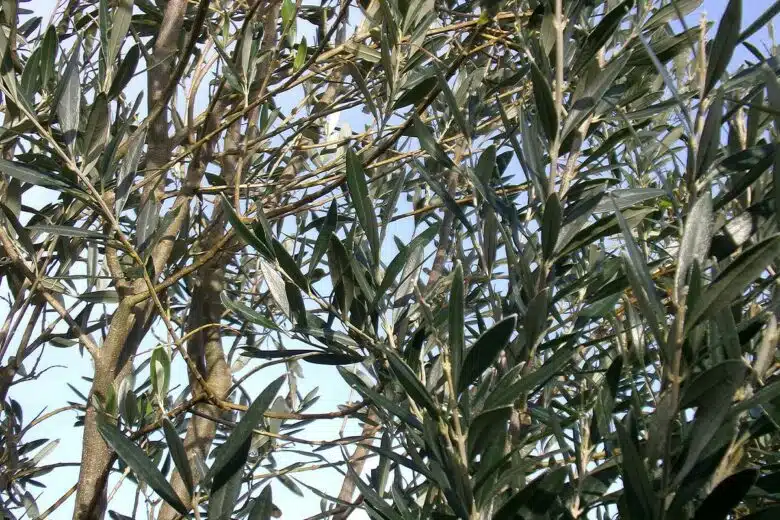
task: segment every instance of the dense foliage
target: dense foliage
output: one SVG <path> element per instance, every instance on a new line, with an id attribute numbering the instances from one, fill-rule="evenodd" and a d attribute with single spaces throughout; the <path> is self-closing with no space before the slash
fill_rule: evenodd
<path id="1" fill-rule="evenodd" d="M 272 491 L 284 486 L 322 504 L 318 518 L 346 518 L 353 513 L 387 520 L 584 518 L 671 519 L 777 518 L 780 511 L 780 366 L 777 354 L 780 173 L 780 62 L 769 25 L 780 9 L 776 1 L 752 24 L 742 23 L 742 0 L 730 0 L 720 20 L 699 19 L 701 0 L 466 0 L 327 0 L 311 4 L 289 0 L 67 0 L 48 19 L 23 0 L 3 0 L 0 21 L 2 124 L 0 131 L 0 229 L 2 306 L 0 388 L 0 518 L 62 518 L 121 518 L 301 518 L 294 510 L 278 508 Z M 38 385 L 53 352 L 72 348 L 91 377 L 44 389 Z M 61 500 L 39 492 L 59 471 L 45 456 L 62 449 L 76 450 L 80 476 Z M 23 392 L 64 392 L 81 387 L 77 401 L 37 416 L 13 398 Z M 60 446 L 39 434 L 53 415 L 71 413 L 84 436 L 81 448 Z M 316 388 L 338 380 L 356 393 L 336 409 L 315 412 Z M 300 481 L 297 474 L 336 469 L 344 480 L 337 496 Z M 135 505 L 109 501 L 112 471 L 136 488 Z M 317 438 L 317 423 L 336 420 L 360 428 L 338 439 Z M 300 379 L 313 366 L 327 381 Z"/>

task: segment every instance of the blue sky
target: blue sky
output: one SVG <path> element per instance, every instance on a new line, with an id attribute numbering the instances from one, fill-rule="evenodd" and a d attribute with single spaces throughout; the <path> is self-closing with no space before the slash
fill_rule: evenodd
<path id="1" fill-rule="evenodd" d="M 78 378 L 92 374 L 88 358 L 81 359 L 75 349 L 48 349 L 44 364 L 54 367 L 40 378 L 38 382 L 12 387 L 11 396 L 22 404 L 28 420 L 38 412 L 45 409 L 50 410 L 62 406 L 69 400 L 78 400 L 65 383 L 70 382 L 86 394 L 88 390 L 88 383 Z M 44 463 L 65 462 L 78 462 L 81 448 L 81 429 L 73 426 L 76 413 L 68 412 L 46 421 L 36 429 L 28 440 L 35 438 L 60 439 L 60 447 L 46 459 Z M 304 364 L 305 379 L 300 383 L 303 395 L 317 385 L 320 389 L 320 400 L 311 411 L 333 411 L 349 397 L 349 391 L 333 368 Z M 276 502 L 285 514 L 284 518 L 296 519 L 319 513 L 319 498 L 308 492 L 302 499 L 275 482 L 273 486 Z M 77 480 L 77 468 L 63 468 L 43 478 L 49 487 L 37 498 L 39 507 L 44 509 L 57 499 Z M 332 469 L 300 477 L 307 483 L 331 494 L 337 494 L 342 477 Z M 304 436 L 314 439 L 332 439 L 338 437 L 342 421 L 319 421 L 308 426 Z M 110 507 L 124 513 L 129 512 L 133 498 L 133 486 L 128 484 L 121 487 Z M 743 27 L 747 27 L 771 3 L 747 0 L 743 4 Z M 55 4 L 55 0 L 34 0 L 22 5 L 33 10 L 47 22 Z M 718 20 L 726 5 L 727 0 L 705 0 L 703 6 L 710 19 Z M 385 245 L 391 244 L 393 234 L 403 237 L 406 242 L 411 231 L 408 223 L 392 223 Z M 281 372 L 269 371 L 249 386 L 250 391 L 259 392 L 266 383 L 272 380 Z M 360 130 L 366 121 L 355 109 L 343 117 L 356 130 Z M 296 92 L 276 100 L 284 109 L 301 99 Z M 72 511 L 73 497 L 52 518 L 69 518 Z M 736 63 L 751 55 L 743 48 L 739 48 L 735 59 Z M 768 36 L 765 29 L 750 39 L 756 44 Z M 178 359 L 173 370 L 179 374 L 185 374 L 185 367 Z M 390 246 L 383 254 L 386 259 L 394 254 L 394 246 Z M 699 20 L 698 13 L 689 16 L 689 23 L 693 25 Z M 141 81 L 130 87 L 140 91 L 144 86 Z M 357 433 L 353 426 L 346 434 Z M 333 454 L 337 459 L 341 456 L 334 450 Z M 284 459 L 280 457 L 280 466 L 284 465 Z M 155 345 L 144 345 L 149 349 Z"/>

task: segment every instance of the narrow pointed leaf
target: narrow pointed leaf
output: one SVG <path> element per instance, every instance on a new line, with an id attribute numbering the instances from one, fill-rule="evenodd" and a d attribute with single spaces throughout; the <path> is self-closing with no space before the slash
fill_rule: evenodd
<path id="1" fill-rule="evenodd" d="M 433 238 L 438 231 L 438 226 L 432 226 L 413 239 L 409 245 L 398 253 L 388 265 L 376 294 L 373 305 L 375 308 L 378 303 L 386 294 L 400 273 L 406 270 L 408 264 L 417 257 L 416 252 L 426 246 Z"/>
<path id="2" fill-rule="evenodd" d="M 292 309 L 288 298 L 284 280 L 274 265 L 262 259 L 259 259 L 260 265 L 260 271 L 274 300 L 280 309 L 288 318 L 292 319 Z"/>
<path id="3" fill-rule="evenodd" d="M 415 162 L 418 170 L 425 181 L 437 195 L 441 198 L 448 210 L 453 212 L 453 213 L 469 232 L 472 232 L 472 226 L 459 204 L 437 179 L 432 176 L 423 165 L 416 161 Z"/>
<path id="4" fill-rule="evenodd" d="M 458 382 L 463 360 L 463 355 L 465 348 L 464 290 L 463 269 L 459 261 L 454 270 L 450 294 L 448 311 L 449 315 L 449 344 L 450 358 L 453 381 L 456 389 L 459 388 Z"/>
<path id="5" fill-rule="evenodd" d="M 720 139 L 723 111 L 723 99 L 721 95 L 717 95 L 708 109 L 707 115 L 705 122 L 700 138 L 695 169 L 698 179 L 706 174 L 708 169 L 713 162 L 720 148 Z"/>
<path id="6" fill-rule="evenodd" d="M 777 0 L 770 6 L 759 16 L 739 35 L 738 40 L 739 43 L 743 42 L 759 31 L 764 27 L 774 18 L 780 13 L 780 0 Z"/>
<path id="7" fill-rule="evenodd" d="M 675 273 L 674 284 L 674 293 L 675 301 L 680 302 L 682 291 L 688 271 L 695 260 L 702 264 L 709 250 L 713 232 L 713 213 L 711 196 L 708 192 L 697 200 L 686 219 L 685 227 L 679 249 L 677 269 Z"/>
<path id="8" fill-rule="evenodd" d="M 216 475 L 236 458 L 246 457 L 248 450 L 244 453 L 244 447 L 251 438 L 253 430 L 257 428 L 264 414 L 275 398 L 279 390 L 286 380 L 286 376 L 281 376 L 266 387 L 250 406 L 225 442 L 221 447 L 214 463 L 209 471 L 209 475 Z"/>
<path id="9" fill-rule="evenodd" d="M 594 111 L 604 95 L 623 70 L 630 56 L 629 52 L 623 54 L 612 59 L 603 70 L 582 87 L 578 86 L 573 99 L 571 108 L 564 123 L 560 139 L 564 141 L 570 133 L 579 127 L 586 117 Z"/>
<path id="10" fill-rule="evenodd" d="M 139 128 L 129 139 L 127 153 L 122 164 L 118 170 L 116 182 L 117 182 L 115 205 L 115 213 L 117 217 L 120 216 L 129 197 L 130 192 L 146 139 L 146 128 Z"/>
<path id="11" fill-rule="evenodd" d="M 138 216 L 136 234 L 136 246 L 139 251 L 148 250 L 150 244 L 150 240 L 157 229 L 159 218 L 159 207 L 154 192 L 150 192 L 148 197 L 142 204 Z"/>
<path id="12" fill-rule="evenodd" d="M 660 317 L 664 315 L 664 309 L 656 292 L 654 283 L 648 271 L 647 262 L 637 244 L 634 238 L 630 228 L 621 211 L 617 210 L 617 205 L 615 205 L 617 220 L 622 233 L 626 249 L 628 264 L 641 285 L 641 290 L 655 316 L 656 321 L 660 320 Z"/>
<path id="13" fill-rule="evenodd" d="M 134 0 L 119 0 L 114 11 L 114 15 L 111 26 L 111 33 L 108 50 L 108 57 L 109 63 L 112 63 L 120 49 L 124 41 L 131 23 Z"/>
<path id="14" fill-rule="evenodd" d="M 519 396 L 528 391 L 532 390 L 546 382 L 564 369 L 571 361 L 573 350 L 567 346 L 559 348 L 541 367 L 526 375 L 524 365 L 517 365 L 501 378 L 493 391 L 487 398 L 484 406 L 488 409 L 501 407 L 513 403 Z"/>
<path id="15" fill-rule="evenodd" d="M 329 243 L 331 234 L 336 231 L 338 215 L 338 207 L 334 199 L 330 206 L 327 214 L 319 230 L 312 253 L 309 269 L 309 277 L 311 277 L 314 270 L 318 265 L 320 260 L 327 250 Z"/>
<path id="16" fill-rule="evenodd" d="M 624 491 L 628 508 L 632 516 L 640 515 L 636 518 L 652 518 L 655 510 L 655 501 L 653 489 L 648 477 L 648 472 L 642 459 L 634 443 L 625 427 L 621 422 L 616 420 L 615 425 L 622 455 L 621 468 L 624 484 Z"/>
<path id="17" fill-rule="evenodd" d="M 9 161 L 4 159 L 0 159 L 0 172 L 4 173 L 20 181 L 31 184 L 60 191 L 75 188 L 72 184 L 63 178 L 53 173 L 36 169 L 28 166 L 19 162 Z"/>
<path id="18" fill-rule="evenodd" d="M 530 63 L 532 80 L 533 84 L 534 99 L 541 123 L 549 143 L 551 143 L 556 139 L 558 130 L 558 120 L 551 88 L 547 80 L 535 62 L 531 61 Z"/>
<path id="19" fill-rule="evenodd" d="M 85 154 L 88 161 L 99 155 L 105 145 L 108 136 L 110 124 L 109 115 L 108 102 L 106 96 L 102 93 L 97 96 L 93 102 L 83 140 Z"/>
<path id="20" fill-rule="evenodd" d="M 464 360 L 459 379 L 458 392 L 462 392 L 493 364 L 502 350 L 508 345 L 517 323 L 517 314 L 505 318 L 483 333 L 468 351 Z"/>
<path id="21" fill-rule="evenodd" d="M 185 486 L 190 496 L 192 496 L 194 489 L 194 481 L 189 461 L 182 441 L 171 422 L 167 418 L 163 418 L 163 429 L 167 445 L 174 463 Z"/>
<path id="22" fill-rule="evenodd" d="M 430 130 L 420 119 L 417 115 L 413 115 L 413 120 L 414 132 L 419 141 L 422 148 L 436 161 L 440 164 L 446 166 L 452 166 L 453 162 L 441 147 Z"/>
<path id="23" fill-rule="evenodd" d="M 695 305 L 686 321 L 686 331 L 705 318 L 714 316 L 722 309 L 731 305 L 733 300 L 741 296 L 745 287 L 755 280 L 772 262 L 780 256 L 780 235 L 774 235 L 747 249 L 723 270 L 703 293 L 701 298 Z"/>
<path id="24" fill-rule="evenodd" d="M 270 485 L 266 485 L 263 489 L 258 497 L 253 502 L 252 508 L 248 516 L 248 520 L 271 520 L 274 508 L 273 506 L 272 489 Z"/>
<path id="25" fill-rule="evenodd" d="M 108 92 L 108 98 L 113 99 L 120 95 L 133 77 L 139 61 L 141 53 L 139 45 L 134 45 L 127 53 L 121 63 L 114 77 Z"/>
<path id="26" fill-rule="evenodd" d="M 244 241 L 244 243 L 253 247 L 260 253 L 270 260 L 274 258 L 272 246 L 268 243 L 262 240 L 245 225 L 225 195 L 221 193 L 221 199 L 223 211 L 227 213 L 229 222 L 235 230 L 237 235 Z"/>
<path id="27" fill-rule="evenodd" d="M 542 245 L 543 257 L 548 260 L 552 259 L 558 240 L 559 234 L 561 229 L 562 213 L 561 203 L 557 193 L 552 193 L 547 199 L 544 208 L 542 220 Z"/>
<path id="28" fill-rule="evenodd" d="M 688 15 L 701 5 L 703 0 L 676 0 L 673 2 L 669 2 L 658 9 L 648 19 L 642 28 L 646 31 L 652 29 L 668 22 L 675 21 L 678 19 L 678 10 L 684 16 Z"/>
<path id="29" fill-rule="evenodd" d="M 399 418 L 403 422 L 416 428 L 422 431 L 422 425 L 412 413 L 398 403 L 391 400 L 384 396 L 365 384 L 353 373 L 339 367 L 339 372 L 346 383 L 370 400 L 380 409 Z"/>
<path id="30" fill-rule="evenodd" d="M 251 445 L 251 436 L 244 440 L 225 465 L 215 472 L 208 503 L 208 518 L 212 520 L 232 520 L 236 505 L 241 489 L 244 464 L 248 457 Z M 226 446 L 222 445 L 219 452 Z"/>
<path id="31" fill-rule="evenodd" d="M 726 70 L 738 43 L 741 26 L 742 6 L 742 0 L 730 0 L 719 23 L 717 32 L 712 44 L 707 66 L 704 93 L 705 98 Z"/>
<path id="32" fill-rule="evenodd" d="M 81 85 L 78 67 L 79 46 L 77 42 L 65 71 L 62 90 L 58 104 L 57 113 L 66 145 L 73 150 L 79 126 L 81 94 Z"/>
<path id="33" fill-rule="evenodd" d="M 672 486 L 677 487 L 700 461 L 700 457 L 711 441 L 728 415 L 735 393 L 741 385 L 746 371 L 746 367 L 741 367 L 741 374 L 734 374 L 735 377 L 719 381 L 712 388 L 709 392 L 701 397 L 696 404 L 698 405 L 693 423 L 687 430 L 687 445 L 685 451 L 685 457 L 681 467 L 675 476 Z M 709 376 L 712 371 L 716 373 L 717 365 L 698 378 Z"/>
<path id="34" fill-rule="evenodd" d="M 450 114 L 454 119 L 463 135 L 469 137 L 471 134 L 468 124 L 463 114 L 462 108 L 458 105 L 457 101 L 444 76 L 437 67 L 436 72 L 439 87 L 444 98 L 450 110 Z"/>
<path id="35" fill-rule="evenodd" d="M 242 318 L 260 326 L 272 329 L 273 330 L 278 330 L 278 326 L 270 319 L 254 310 L 238 302 L 231 300 L 225 292 L 221 292 L 221 300 L 223 304 L 228 309 L 242 317 Z"/>
<path id="36" fill-rule="evenodd" d="M 757 481 L 759 474 L 758 470 L 750 468 L 745 469 L 727 477 L 719 483 L 705 499 L 697 509 L 695 514 L 692 520 L 725 520 L 736 506 L 737 507 L 753 485 Z"/>
<path id="37" fill-rule="evenodd" d="M 630 11 L 634 4 L 634 0 L 626 0 L 620 4 L 605 15 L 594 29 L 590 33 L 578 51 L 576 59 L 572 67 L 571 75 L 576 76 L 595 57 L 598 52 L 617 31 L 625 15 Z"/>
<path id="38" fill-rule="evenodd" d="M 415 403 L 424 408 L 434 417 L 438 416 L 439 410 L 432 397 L 408 365 L 394 352 L 388 351 L 386 353 L 390 368 L 400 384 Z"/>
<path id="39" fill-rule="evenodd" d="M 370 248 L 372 252 L 375 265 L 378 265 L 380 252 L 379 236 L 377 226 L 376 217 L 368 189 L 365 172 L 360 161 L 351 149 L 347 149 L 346 160 L 347 164 L 346 171 L 347 182 L 355 210 L 359 221 L 369 243 Z"/>
<path id="40" fill-rule="evenodd" d="M 543 473 L 510 498 L 493 516 L 491 520 L 512 520 L 518 517 L 517 513 L 524 508 L 530 510 L 532 514 L 542 516 L 551 509 L 563 489 L 567 474 L 567 467 L 558 467 Z"/>
<path id="41" fill-rule="evenodd" d="M 117 454 L 135 473 L 139 478 L 145 482 L 164 500 L 179 513 L 186 516 L 189 510 L 181 501 L 168 481 L 147 456 L 145 452 L 121 433 L 116 427 L 101 420 L 98 424 L 98 430 L 105 441 Z"/>
<path id="42" fill-rule="evenodd" d="M 309 289 L 308 279 L 301 271 L 294 259 L 290 254 L 278 240 L 273 239 L 272 242 L 274 252 L 280 267 L 295 284 L 299 288 L 307 293 Z"/>
<path id="43" fill-rule="evenodd" d="M 633 188 L 631 189 L 617 189 L 609 192 L 609 197 L 601 198 L 593 211 L 595 213 L 614 212 L 616 206 L 621 211 L 637 205 L 643 202 L 667 196 L 666 191 L 658 188 Z"/>

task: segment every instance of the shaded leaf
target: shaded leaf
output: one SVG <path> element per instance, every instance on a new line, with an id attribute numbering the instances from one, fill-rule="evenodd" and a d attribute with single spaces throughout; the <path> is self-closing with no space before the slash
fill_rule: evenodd
<path id="1" fill-rule="evenodd" d="M 238 302 L 231 300 L 225 292 L 221 292 L 221 301 L 226 308 L 239 315 L 244 319 L 261 326 L 275 330 L 279 330 L 277 325 L 272 320 L 252 309 Z"/>
<path id="2" fill-rule="evenodd" d="M 453 166 L 453 162 L 441 147 L 428 127 L 419 118 L 416 114 L 413 117 L 414 132 L 419 141 L 422 148 L 438 163 L 445 166 Z"/>
<path id="3" fill-rule="evenodd" d="M 518 396 L 543 384 L 560 372 L 570 363 L 573 353 L 571 348 L 564 346 L 559 349 L 537 369 L 529 372 L 524 365 L 517 365 L 499 380 L 494 390 L 487 398 L 485 402 L 485 408 L 498 408 L 513 403 Z"/>
<path id="4" fill-rule="evenodd" d="M 543 515 L 549 511 L 563 489 L 567 474 L 567 467 L 556 467 L 542 474 L 511 497 L 493 516 L 493 520 L 511 520 L 517 518 L 519 512 L 526 510 L 536 515 Z"/>
<path id="5" fill-rule="evenodd" d="M 542 245 L 543 257 L 548 260 L 552 258 L 558 239 L 561 228 L 562 214 L 562 209 L 560 200 L 557 193 L 553 193 L 547 197 L 542 218 Z"/>
<path id="6" fill-rule="evenodd" d="M 362 382 L 355 374 L 340 367 L 339 372 L 346 383 L 375 404 L 381 410 L 396 416 L 402 421 L 422 431 L 423 426 L 409 410 L 404 408 L 399 404 L 387 398 Z"/>
<path id="7" fill-rule="evenodd" d="M 621 56 L 617 56 L 610 61 L 603 70 L 588 81 L 578 85 L 573 97 L 572 103 L 561 134 L 561 140 L 565 140 L 569 133 L 578 128 L 583 121 L 594 111 L 604 95 L 623 70 L 630 56 L 628 52 Z"/>
<path id="8" fill-rule="evenodd" d="M 80 44 L 76 43 L 70 59 L 65 70 L 64 77 L 62 81 L 62 90 L 58 102 L 57 113 L 66 145 L 73 151 L 79 127 L 81 94 L 81 84 L 79 76 L 78 64 Z"/>
<path id="9" fill-rule="evenodd" d="M 713 232 L 713 212 L 711 195 L 707 192 L 697 200 L 687 217 L 683 234 L 678 253 L 678 263 L 673 286 L 675 302 L 681 304 L 682 291 L 685 285 L 687 273 L 695 260 L 702 264 L 710 248 Z"/>
<path id="10" fill-rule="evenodd" d="M 462 369 L 464 350 L 465 350 L 464 285 L 462 264 L 457 262 L 455 268 L 451 285 L 448 311 L 449 317 L 448 321 L 449 325 L 449 347 L 450 359 L 453 382 L 456 389 L 460 390 L 459 379 Z"/>
<path id="11" fill-rule="evenodd" d="M 714 160 L 716 155 L 720 148 L 720 138 L 722 121 L 723 99 L 721 95 L 717 95 L 709 107 L 700 138 L 695 169 L 698 178 L 705 175 L 707 170 Z"/>
<path id="12" fill-rule="evenodd" d="M 754 469 L 745 469 L 727 477 L 716 486 L 697 509 L 695 514 L 692 520 L 725 520 L 732 511 L 742 500 L 756 481 L 759 474 L 758 470 Z"/>
<path id="13" fill-rule="evenodd" d="M 152 238 L 157 230 L 159 219 L 159 206 L 153 191 L 149 191 L 149 195 L 145 199 L 141 206 L 138 216 L 136 231 L 136 248 L 140 251 L 149 251 Z"/>
<path id="14" fill-rule="evenodd" d="M 97 303 L 110 304 L 119 302 L 119 297 L 116 291 L 112 289 L 107 290 L 103 290 L 87 292 L 83 293 L 78 296 L 80 300 L 92 303 Z"/>
<path id="15" fill-rule="evenodd" d="M 281 268 L 295 285 L 303 291 L 308 292 L 309 288 L 308 279 L 301 271 L 294 259 L 281 243 L 278 240 L 272 239 L 272 244 L 275 256 Z"/>
<path id="16" fill-rule="evenodd" d="M 238 215 L 230 202 L 224 194 L 220 194 L 223 211 L 227 212 L 228 220 L 244 243 L 253 247 L 261 254 L 268 259 L 273 259 L 274 257 L 272 245 L 262 239 L 248 228 L 242 221 L 240 216 Z"/>
<path id="17" fill-rule="evenodd" d="M 280 350 L 276 351 L 272 350 L 246 349 L 243 354 L 248 357 L 263 359 L 288 359 L 300 356 L 304 356 L 300 360 L 316 364 L 327 365 L 342 365 L 358 363 L 364 359 L 361 356 L 327 352 L 311 349 L 294 349 Z"/>
<path id="18" fill-rule="evenodd" d="M 338 209 L 335 199 L 330 206 L 327 214 L 323 221 L 322 225 L 319 229 L 316 241 L 312 251 L 309 269 L 309 277 L 311 277 L 314 270 L 318 265 L 320 260 L 327 250 L 331 234 L 336 231 L 338 214 L 337 213 Z"/>
<path id="19" fill-rule="evenodd" d="M 634 0 L 625 0 L 605 15 L 594 29 L 590 32 L 578 51 L 576 59 L 572 65 L 571 74 L 576 76 L 595 57 L 598 52 L 617 31 L 625 15 L 630 11 L 634 4 Z"/>
<path id="20" fill-rule="evenodd" d="M 4 173 L 23 182 L 60 191 L 76 188 L 74 185 L 65 179 L 50 172 L 39 170 L 18 162 L 0 159 L 0 172 Z"/>
<path id="21" fill-rule="evenodd" d="M 164 416 L 162 423 L 164 435 L 172 458 L 182 480 L 191 498 L 194 491 L 194 481 L 189 461 L 183 443 L 171 422 Z"/>
<path id="22" fill-rule="evenodd" d="M 271 520 L 274 509 L 272 495 L 272 489 L 270 485 L 266 485 L 262 490 L 259 496 L 254 499 L 252 507 L 247 520 Z"/>
<path id="23" fill-rule="evenodd" d="M 741 26 L 742 0 L 730 0 L 719 23 L 717 32 L 712 44 L 707 66 L 705 85 L 703 94 L 705 98 L 726 70 L 738 42 Z"/>
<path id="24" fill-rule="evenodd" d="M 530 61 L 530 65 L 533 85 L 534 99 L 541 123 L 550 144 L 556 139 L 558 130 L 558 121 L 551 87 L 539 68 L 534 61 Z"/>
<path id="25" fill-rule="evenodd" d="M 104 147 L 110 131 L 110 125 L 108 103 L 106 96 L 102 93 L 97 96 L 93 102 L 83 140 L 86 159 L 89 160 L 99 155 Z"/>
<path id="26" fill-rule="evenodd" d="M 615 421 L 615 426 L 622 454 L 621 468 L 624 484 L 624 494 L 632 518 L 654 518 L 656 499 L 648 476 L 648 472 L 642 459 L 634 443 L 624 425 L 619 421 Z"/>
<path id="27" fill-rule="evenodd" d="M 400 384 L 415 403 L 424 408 L 434 417 L 438 417 L 439 411 L 432 397 L 408 365 L 395 353 L 387 350 L 386 354 L 391 370 Z"/>
<path id="28" fill-rule="evenodd" d="M 114 77 L 108 92 L 108 98 L 113 99 L 120 95 L 134 76 L 140 57 L 141 52 L 138 44 L 129 49 L 121 63 Z"/>
<path id="29" fill-rule="evenodd" d="M 214 479 L 210 491 L 208 506 L 208 518 L 214 520 L 231 520 L 241 489 L 244 464 L 248 457 L 251 444 L 251 435 L 240 445 L 229 460 L 214 473 Z M 218 453 L 225 448 L 224 444 Z"/>
<path id="30" fill-rule="evenodd" d="M 242 467 L 249 453 L 249 447 L 253 430 L 257 428 L 264 414 L 275 398 L 279 390 L 286 380 L 286 376 L 281 376 L 267 386 L 253 402 L 249 407 L 224 444 L 220 446 L 216 459 L 209 471 L 209 475 L 215 476 L 226 468 L 235 464 L 240 459 Z"/>
<path id="31" fill-rule="evenodd" d="M 430 185 L 431 189 L 441 198 L 448 210 L 453 212 L 456 217 L 463 224 L 465 228 L 471 232 L 472 228 L 471 224 L 460 206 L 440 182 L 434 178 L 423 165 L 416 161 L 414 161 L 418 170 L 427 184 Z"/>
<path id="32" fill-rule="evenodd" d="M 780 235 L 775 235 L 760 242 L 746 250 L 729 264 L 715 279 L 703 293 L 700 299 L 695 305 L 686 321 L 686 330 L 688 330 L 703 319 L 714 316 L 722 309 L 732 304 L 733 300 L 741 295 L 746 286 L 753 282 L 766 268 L 772 262 L 780 255 Z"/>
<path id="33" fill-rule="evenodd" d="M 483 333 L 466 353 L 459 379 L 458 391 L 462 392 L 493 364 L 502 350 L 507 346 L 517 323 L 517 315 L 514 314 L 505 318 Z"/>
<path id="34" fill-rule="evenodd" d="M 365 172 L 360 161 L 351 149 L 348 148 L 346 155 L 347 166 L 346 171 L 347 182 L 356 214 L 363 230 L 367 238 L 372 252 L 375 266 L 379 264 L 380 246 L 375 212 L 373 205 L 368 189 Z"/>
<path id="35" fill-rule="evenodd" d="M 708 377 L 711 390 L 698 399 L 695 418 L 692 425 L 688 430 L 684 461 L 673 481 L 672 486 L 677 487 L 695 466 L 728 415 L 735 392 L 742 383 L 742 377 L 731 378 L 724 380 L 713 380 L 712 376 L 717 376 L 719 367 L 716 366 L 698 377 L 696 382 L 702 378 Z M 689 398 L 690 390 L 686 395 L 686 402 Z M 746 369 L 742 366 L 741 371 L 745 373 Z M 701 387 L 697 383 L 696 388 Z"/>
<path id="36" fill-rule="evenodd" d="M 408 246 L 399 251 L 387 267 L 381 283 L 376 293 L 373 306 L 376 307 L 380 299 L 384 297 L 399 275 L 407 270 L 407 266 L 417 258 L 416 252 L 426 246 L 433 238 L 438 231 L 438 226 L 431 226 L 414 238 Z M 400 281 L 403 285 L 404 280 Z"/>
<path id="37" fill-rule="evenodd" d="M 698 375 L 685 386 L 680 403 L 680 408 L 684 409 L 693 406 L 699 406 L 707 402 L 711 393 L 717 391 L 718 387 L 725 384 L 732 385 L 741 382 L 744 377 L 746 370 L 744 363 L 739 360 L 727 360 L 715 365 Z"/>
<path id="38" fill-rule="evenodd" d="M 464 136 L 470 136 L 471 132 L 464 116 L 461 108 L 441 71 L 437 67 L 436 74 L 439 88 L 450 110 L 450 114 L 455 120 L 460 130 Z"/>
<path id="39" fill-rule="evenodd" d="M 130 192 L 146 139 L 146 128 L 142 127 L 137 130 L 133 134 L 128 141 L 127 153 L 122 164 L 117 172 L 116 186 L 115 212 L 116 216 L 120 216 L 128 199 Z"/>
<path id="40" fill-rule="evenodd" d="M 141 449 L 126 437 L 113 425 L 101 419 L 98 423 L 98 430 L 105 441 L 117 454 L 135 473 L 141 479 L 145 482 L 164 500 L 179 513 L 186 516 L 190 510 L 180 500 L 172 487 L 163 475 Z"/>

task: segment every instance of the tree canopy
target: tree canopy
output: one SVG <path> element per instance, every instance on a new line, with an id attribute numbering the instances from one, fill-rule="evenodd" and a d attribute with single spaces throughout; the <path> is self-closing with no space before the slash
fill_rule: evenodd
<path id="1" fill-rule="evenodd" d="M 362 0 L 321 0 L 62 0 L 48 13 L 26 0 L 0 2 L 0 468 L 0 518 L 233 519 L 303 518 L 293 501 L 279 502 L 280 489 L 319 505 L 315 518 L 430 519 L 770 519 L 780 514 L 780 365 L 778 357 L 780 226 L 780 60 L 772 26 L 780 1 L 744 17 L 748 2 L 731 0 L 715 21 L 701 14 L 702 0 Z M 80 443 L 58 443 L 47 423 L 65 415 L 74 421 Z M 66 467 L 79 470 L 62 497 L 45 491 Z M 21 404 L 25 393 L 45 395 L 44 411 Z M 343 388 L 343 402 L 318 403 L 321 394 Z M 47 462 L 53 452 L 69 454 L 71 462 Z M 67 350 L 69 367 L 56 365 Z"/>

